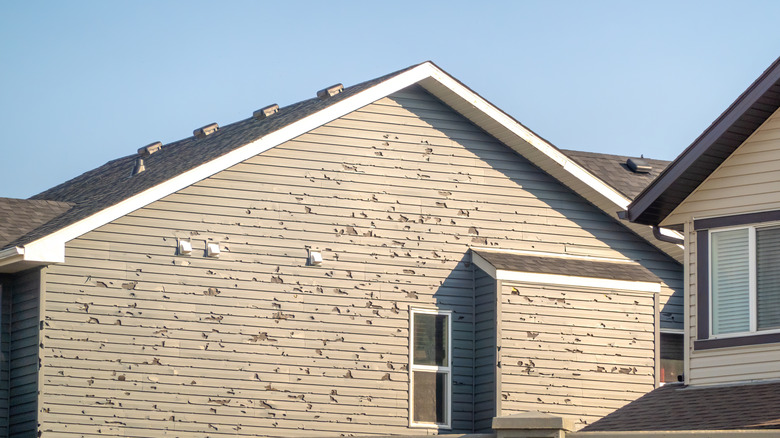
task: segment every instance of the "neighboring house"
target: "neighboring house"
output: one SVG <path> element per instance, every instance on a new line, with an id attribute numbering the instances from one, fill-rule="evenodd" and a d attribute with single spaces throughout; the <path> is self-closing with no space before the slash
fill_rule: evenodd
<path id="1" fill-rule="evenodd" d="M 685 239 L 685 298 L 686 304 L 684 384 L 664 386 L 587 428 L 593 431 L 752 429 L 780 429 L 780 236 L 780 70 L 780 57 L 630 205 L 626 216 L 635 223 L 664 226 L 682 231 Z"/>
<path id="2" fill-rule="evenodd" d="M 682 330 L 682 249 L 654 239 L 651 227 L 618 221 L 617 215 L 666 163 L 650 162 L 652 169 L 629 170 L 625 157 L 559 151 L 428 61 L 349 88 L 334 86 L 318 92 L 318 97 L 279 109 L 275 104 L 256 111 L 251 118 L 223 127 L 208 125 L 191 137 L 166 145 L 152 144 L 26 200 L 0 199 L 0 278 L 2 290 L 2 432 L 14 436 L 227 436 L 462 433 L 489 431 L 493 416 L 533 410 L 576 416 L 581 427 L 651 390 L 661 379 L 659 355 L 669 350 L 659 332 L 673 336 Z"/>

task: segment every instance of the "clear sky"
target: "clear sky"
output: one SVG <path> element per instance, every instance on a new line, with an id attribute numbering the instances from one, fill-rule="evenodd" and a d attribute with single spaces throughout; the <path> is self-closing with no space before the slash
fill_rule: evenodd
<path id="1" fill-rule="evenodd" d="M 314 96 L 317 90 L 338 82 L 349 86 L 429 59 L 559 148 L 673 159 L 699 135 L 780 53 L 780 1 L 505 1 L 211 1 L 5 1 L 0 2 L 0 196 L 26 198 L 156 140 L 166 143 L 192 135 L 193 129 L 215 121 L 222 125 L 249 117 L 254 110 L 275 102 L 282 106 Z"/>

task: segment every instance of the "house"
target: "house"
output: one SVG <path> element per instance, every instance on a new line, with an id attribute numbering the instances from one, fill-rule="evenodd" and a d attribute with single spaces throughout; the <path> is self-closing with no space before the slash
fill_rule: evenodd
<path id="1" fill-rule="evenodd" d="M 671 354 L 682 329 L 682 250 L 677 244 L 656 240 L 651 227 L 619 221 L 617 215 L 666 163 L 558 150 L 429 61 L 349 88 L 338 85 L 322 89 L 315 98 L 284 107 L 269 104 L 244 120 L 222 127 L 212 123 L 196 130 L 193 136 L 167 145 L 153 143 L 26 200 L 0 199 L 0 278 L 2 290 L 2 433 L 12 436 L 256 436 L 468 433 L 490 431 L 493 416 L 532 410 L 576 416 L 579 428 L 648 392 L 662 381 L 660 355 Z"/>
<path id="2" fill-rule="evenodd" d="M 626 217 L 634 223 L 673 228 L 682 232 L 685 240 L 685 300 L 686 306 L 684 383 L 658 389 L 586 428 L 592 431 L 728 430 L 720 436 L 731 436 L 739 430 L 770 430 L 766 436 L 778 436 L 780 427 L 780 299 L 777 240 L 780 235 L 780 110 L 780 57 L 651 184 L 629 206 Z"/>

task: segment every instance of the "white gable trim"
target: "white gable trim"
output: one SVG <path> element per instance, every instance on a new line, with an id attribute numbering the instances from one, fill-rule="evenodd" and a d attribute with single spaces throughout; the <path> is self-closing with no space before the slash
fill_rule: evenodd
<path id="1" fill-rule="evenodd" d="M 57 263 L 64 262 L 65 243 L 86 233 L 245 160 L 402 89 L 425 80 L 432 80 L 444 87 L 444 91 L 467 101 L 481 114 L 496 122 L 541 153 L 541 159 L 552 160 L 579 184 L 583 184 L 609 200 L 618 208 L 625 209 L 630 201 L 570 159 L 497 108 L 431 63 L 426 62 L 363 91 L 215 159 L 174 177 L 164 182 L 24 246 L 24 261 L 45 263 Z M 615 212 L 605 211 L 612 217 Z"/>

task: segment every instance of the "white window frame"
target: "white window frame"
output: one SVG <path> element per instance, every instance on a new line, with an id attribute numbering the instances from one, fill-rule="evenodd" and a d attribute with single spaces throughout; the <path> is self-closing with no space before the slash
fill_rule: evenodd
<path id="1" fill-rule="evenodd" d="M 418 427 L 444 429 L 451 429 L 452 415 L 452 311 L 446 310 L 410 308 L 409 331 L 409 427 Z M 414 341 L 415 337 L 414 326 L 414 320 L 416 314 L 443 315 L 447 315 L 447 366 L 417 365 L 414 364 Z M 447 374 L 447 379 L 445 417 L 445 423 L 419 423 L 414 421 L 414 371 L 426 371 Z"/>
<path id="2" fill-rule="evenodd" d="M 775 222 L 770 224 L 737 226 L 714 229 L 710 229 L 708 233 L 708 251 L 710 252 L 707 256 L 708 261 L 709 313 L 709 339 L 719 339 L 764 334 L 780 333 L 780 329 L 764 330 L 758 330 L 757 326 L 758 322 L 757 295 L 757 270 L 756 231 L 760 229 L 769 228 L 776 228 L 780 227 L 780 223 Z M 749 325 L 749 331 L 715 334 L 713 330 L 713 304 L 715 292 L 713 285 L 713 269 L 712 262 L 713 258 L 712 249 L 712 235 L 721 232 L 733 231 L 748 229 L 748 251 L 749 277 L 748 281 L 749 287 L 748 293 Z"/>

